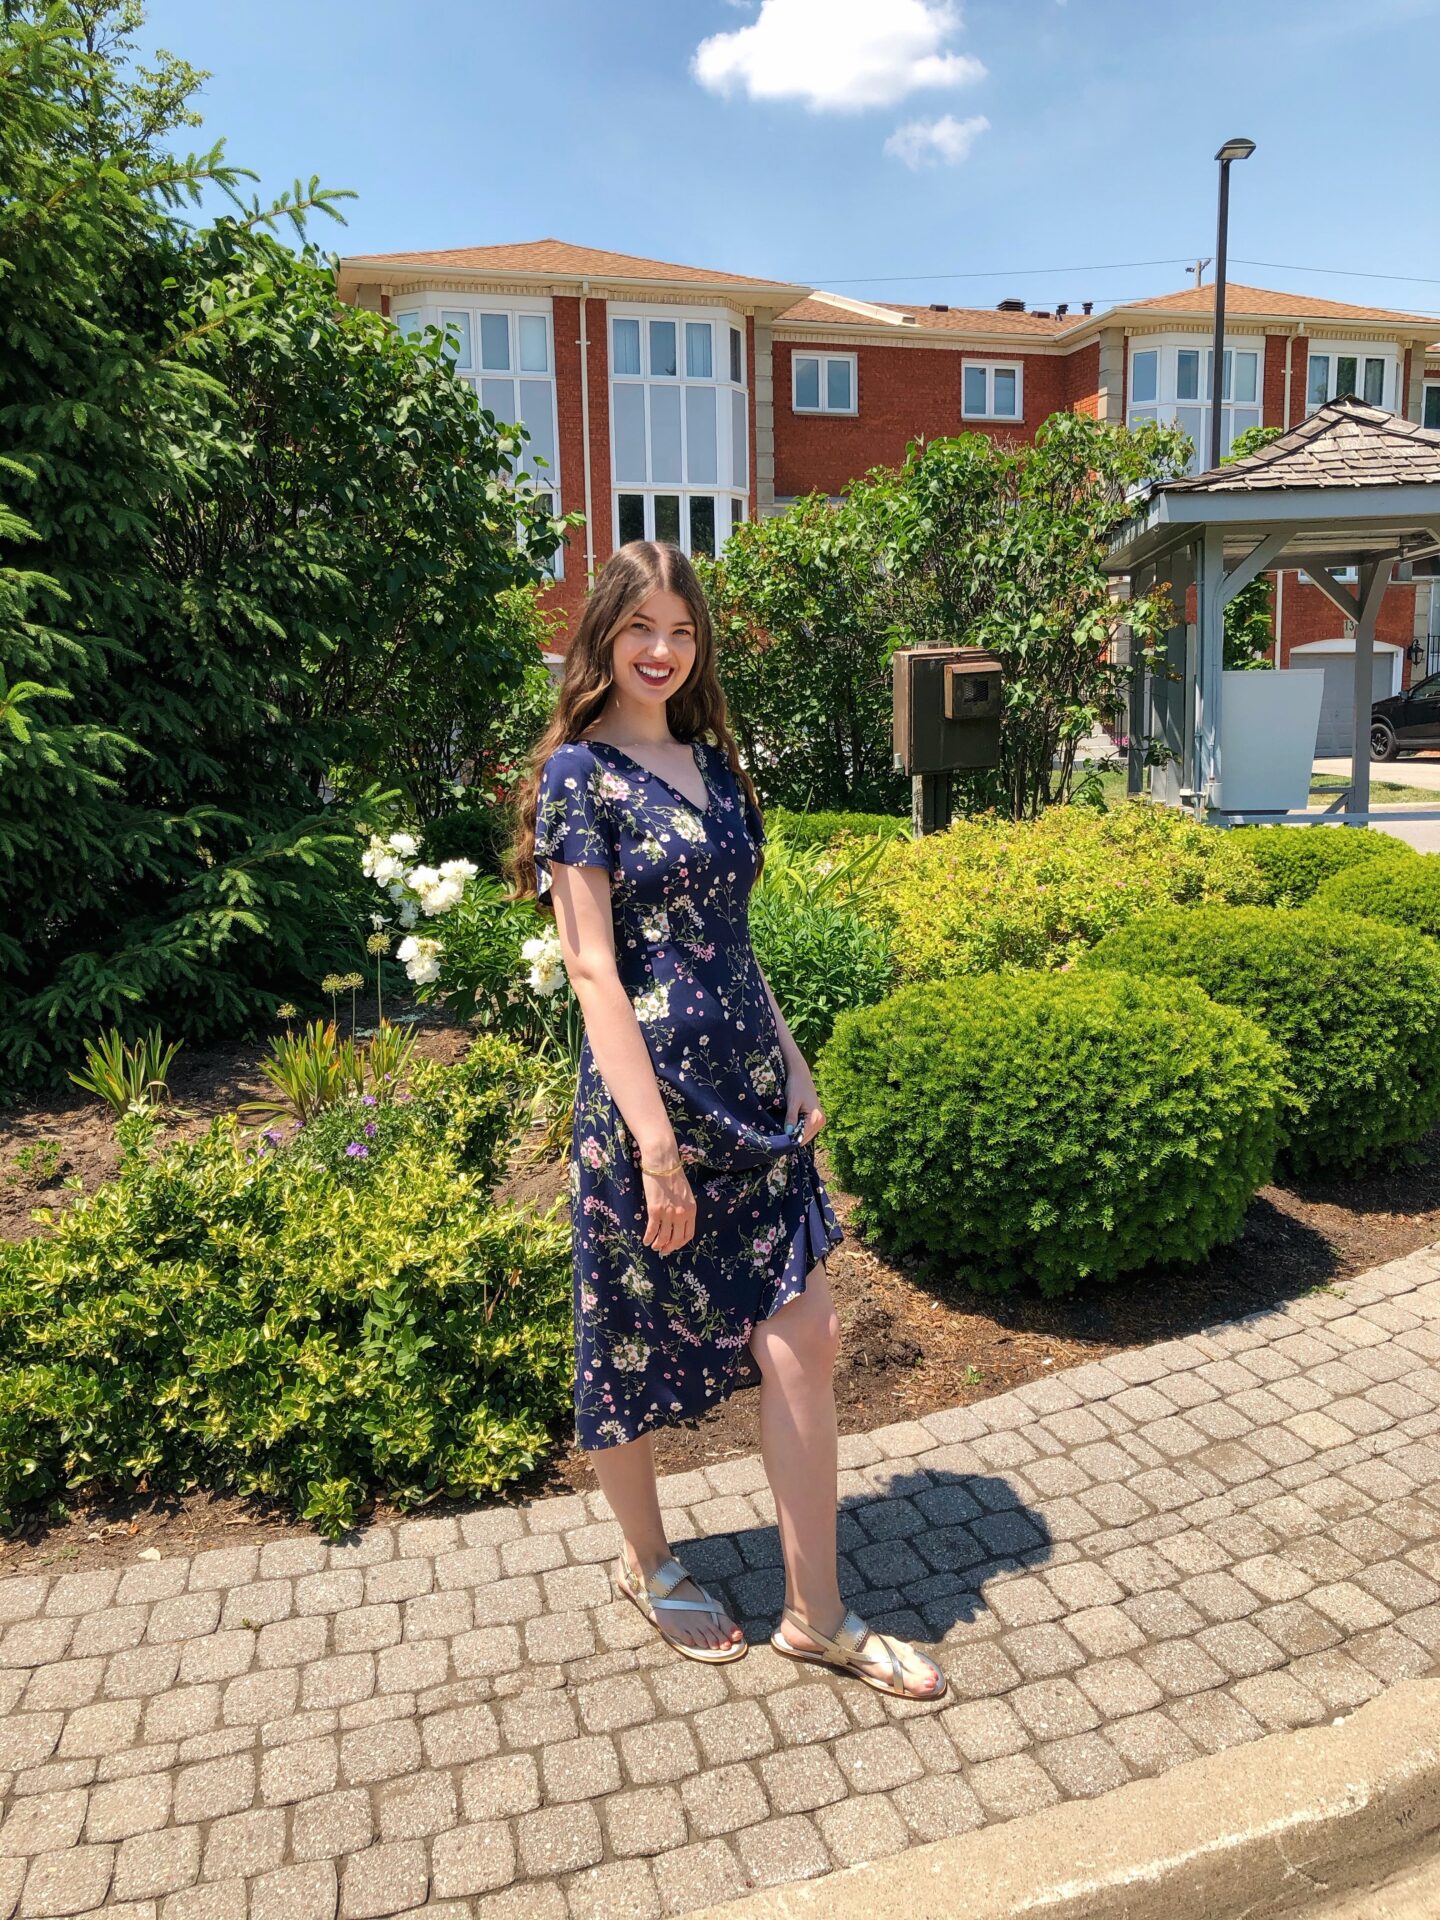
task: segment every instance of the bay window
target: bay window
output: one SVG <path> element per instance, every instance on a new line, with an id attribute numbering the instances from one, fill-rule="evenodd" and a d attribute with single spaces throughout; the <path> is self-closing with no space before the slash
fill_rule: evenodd
<path id="1" fill-rule="evenodd" d="M 723 311 L 633 309 L 613 304 L 609 308 L 611 434 L 615 543 L 639 539 L 673 542 L 690 554 L 711 557 L 720 552 L 734 525 L 743 520 L 748 489 L 748 393 L 744 385 L 743 336 Z"/>
<path id="2" fill-rule="evenodd" d="M 1193 444 L 1190 472 L 1200 472 L 1208 459 L 1213 349 L 1185 339 L 1145 338 L 1143 346 L 1132 340 L 1129 357 L 1127 422 L 1132 425 L 1147 419 L 1181 427 Z M 1262 422 L 1263 340 L 1235 339 L 1222 353 L 1220 390 L 1222 458 L 1238 435 Z"/>

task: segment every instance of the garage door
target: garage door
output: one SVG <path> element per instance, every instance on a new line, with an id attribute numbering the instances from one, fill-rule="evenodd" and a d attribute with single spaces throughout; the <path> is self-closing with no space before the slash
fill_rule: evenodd
<path id="1" fill-rule="evenodd" d="M 1293 670 L 1323 671 L 1325 677 L 1316 747 L 1316 757 L 1349 757 L 1353 743 L 1353 706 L 1354 654 L 1322 654 L 1306 659 L 1302 654 L 1292 653 L 1288 666 Z M 1373 662 L 1373 699 L 1385 698 L 1391 693 L 1393 674 L 1392 655 L 1389 649 L 1376 652 Z"/>

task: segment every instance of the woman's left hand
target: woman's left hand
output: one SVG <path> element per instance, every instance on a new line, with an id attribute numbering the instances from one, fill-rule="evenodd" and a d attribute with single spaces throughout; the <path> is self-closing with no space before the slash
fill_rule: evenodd
<path id="1" fill-rule="evenodd" d="M 809 1144 L 825 1124 L 825 1115 L 819 1105 L 815 1084 L 808 1067 L 802 1064 L 788 1072 L 786 1082 L 786 1123 L 787 1127 L 800 1115 L 804 1116 L 804 1129 L 799 1138 L 800 1145 Z"/>

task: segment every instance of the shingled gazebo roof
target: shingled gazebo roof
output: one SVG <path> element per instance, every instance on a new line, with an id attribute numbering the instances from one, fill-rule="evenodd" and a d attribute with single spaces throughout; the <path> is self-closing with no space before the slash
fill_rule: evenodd
<path id="1" fill-rule="evenodd" d="M 1328 566 L 1359 564 L 1372 560 L 1407 561 L 1440 551 L 1440 433 L 1350 397 L 1328 403 L 1252 454 L 1199 474 L 1153 483 L 1136 492 L 1129 517 L 1111 538 L 1105 571 L 1119 575 L 1192 538 L 1206 524 L 1222 533 L 1226 560 L 1253 549 L 1258 538 L 1285 526 L 1290 534 L 1267 564 L 1303 567 L 1307 558 Z"/>
<path id="2" fill-rule="evenodd" d="M 1288 487 L 1338 488 L 1440 483 L 1440 433 L 1349 396 L 1324 404 L 1299 424 L 1251 454 L 1200 474 L 1160 483 L 1160 490 L 1176 493 L 1223 493 Z"/>

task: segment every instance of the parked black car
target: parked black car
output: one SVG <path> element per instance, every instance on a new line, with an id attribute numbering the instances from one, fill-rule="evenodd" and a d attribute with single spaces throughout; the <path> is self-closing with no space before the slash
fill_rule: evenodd
<path id="1" fill-rule="evenodd" d="M 1374 702 L 1372 706 L 1371 753 L 1374 761 L 1392 761 L 1404 752 L 1440 747 L 1440 673 L 1434 673 L 1401 693 Z"/>

